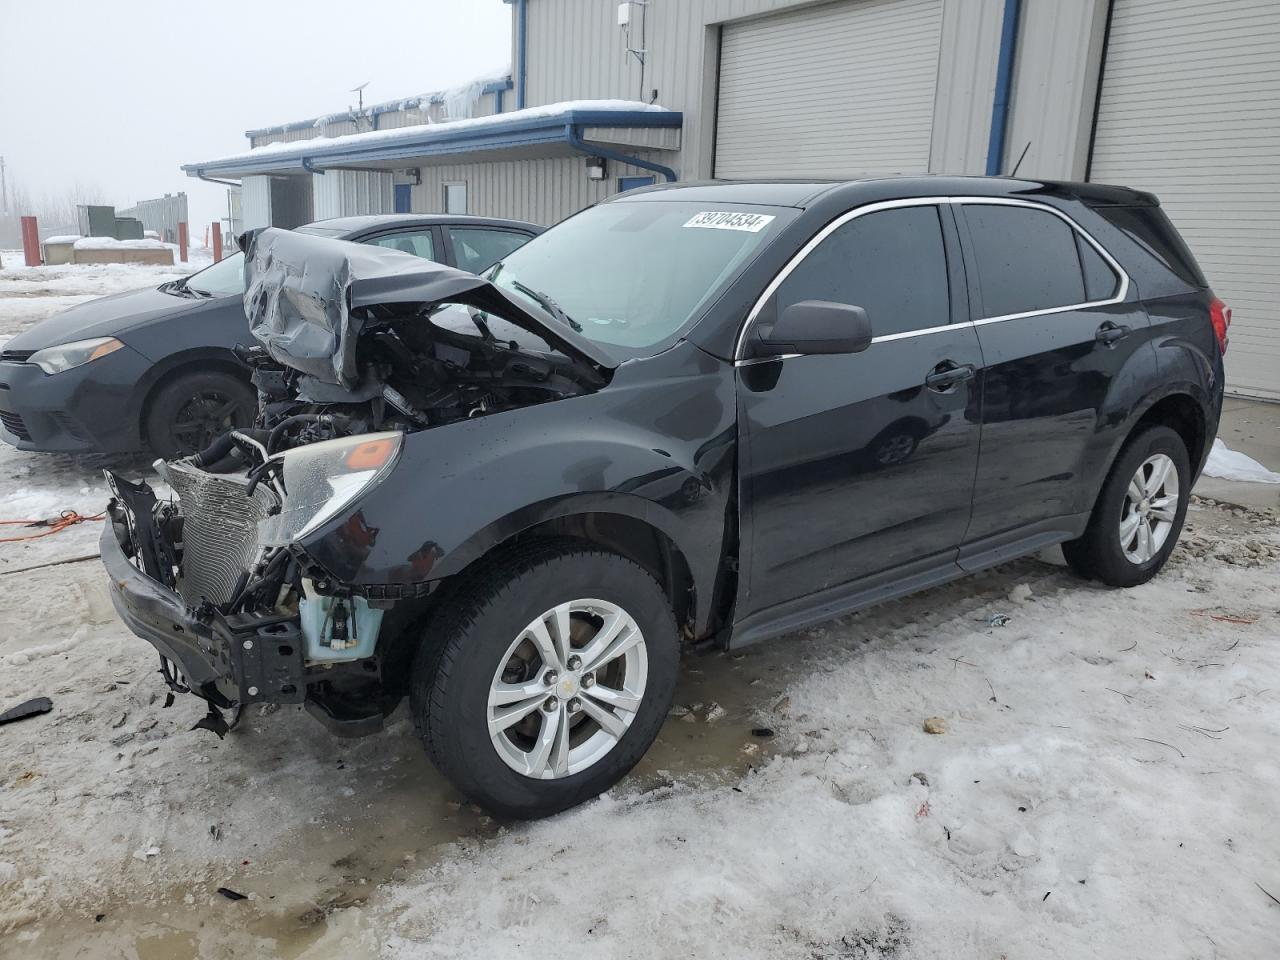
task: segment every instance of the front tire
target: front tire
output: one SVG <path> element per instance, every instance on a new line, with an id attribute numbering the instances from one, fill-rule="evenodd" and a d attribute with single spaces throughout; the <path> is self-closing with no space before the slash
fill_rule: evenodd
<path id="1" fill-rule="evenodd" d="M 1186 443 L 1172 428 L 1154 425 L 1133 436 L 1122 449 L 1098 496 L 1088 527 L 1079 539 L 1063 544 L 1064 556 L 1073 570 L 1085 578 L 1095 578 L 1110 586 L 1129 587 L 1149 581 L 1166 563 L 1175 546 L 1184 521 L 1190 495 L 1191 471 Z"/>
<path id="2" fill-rule="evenodd" d="M 160 458 L 170 460 L 202 450 L 220 435 L 230 430 L 252 425 L 256 411 L 257 399 L 255 391 L 245 380 L 226 372 L 214 370 L 181 374 L 158 390 L 148 403 L 144 426 L 144 434 L 148 447 Z"/>
<path id="3" fill-rule="evenodd" d="M 634 766 L 654 741 L 671 705 L 680 651 L 670 599 L 648 571 L 622 556 L 584 544 L 562 541 L 534 545 L 492 566 L 451 600 L 414 660 L 410 707 L 432 763 L 467 797 L 498 815 L 529 820 L 557 813 L 607 790 Z"/>

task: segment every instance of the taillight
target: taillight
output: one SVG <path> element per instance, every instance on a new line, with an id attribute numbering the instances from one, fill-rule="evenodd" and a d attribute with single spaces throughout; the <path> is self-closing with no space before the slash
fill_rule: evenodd
<path id="1" fill-rule="evenodd" d="M 1210 305 L 1210 317 L 1214 332 L 1218 341 L 1221 350 L 1224 355 L 1228 344 L 1228 332 L 1231 321 L 1232 311 L 1224 302 L 1215 297 Z"/>

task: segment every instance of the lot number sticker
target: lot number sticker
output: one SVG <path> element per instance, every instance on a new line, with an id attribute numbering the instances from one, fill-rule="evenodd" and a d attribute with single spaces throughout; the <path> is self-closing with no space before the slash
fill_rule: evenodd
<path id="1" fill-rule="evenodd" d="M 684 224 L 684 228 L 703 228 L 739 231 L 755 233 L 760 231 L 776 218 L 772 215 L 767 215 L 737 212 L 702 212 L 697 214 Z"/>

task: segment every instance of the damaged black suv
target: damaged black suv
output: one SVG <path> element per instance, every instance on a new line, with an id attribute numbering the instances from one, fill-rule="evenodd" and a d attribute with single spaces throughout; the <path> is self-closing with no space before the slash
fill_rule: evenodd
<path id="1" fill-rule="evenodd" d="M 157 464 L 164 492 L 117 477 L 101 549 L 117 609 L 129 628 L 158 648 L 169 685 L 207 700 L 213 729 L 246 703 L 300 703 L 339 734 L 375 732 L 404 696 L 432 761 L 468 796 L 503 815 L 537 818 L 605 791 L 634 765 L 656 737 L 671 703 L 682 646 L 736 647 L 776 636 L 1060 542 L 1072 568 L 1114 586 L 1148 580 L 1169 558 L 1220 414 L 1228 316 L 1153 196 L 1121 187 L 974 178 L 905 178 L 836 183 L 690 184 L 631 193 L 583 212 L 528 243 L 480 277 L 390 251 L 270 229 L 246 239 L 247 312 L 258 346 L 246 353 L 260 397 L 256 428 L 230 432 L 193 457 Z"/>

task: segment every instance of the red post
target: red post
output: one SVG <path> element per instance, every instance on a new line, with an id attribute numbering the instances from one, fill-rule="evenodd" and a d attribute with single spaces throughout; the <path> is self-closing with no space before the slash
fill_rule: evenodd
<path id="1" fill-rule="evenodd" d="M 41 266 L 40 246 L 38 236 L 37 219 L 32 216 L 21 216 L 21 233 L 26 267 Z"/>
<path id="2" fill-rule="evenodd" d="M 178 227 L 178 234 L 179 256 L 181 262 L 188 262 L 188 226 L 186 222 L 179 222 Z"/>
<path id="3" fill-rule="evenodd" d="M 212 222 L 212 240 L 213 258 L 214 262 L 219 262 L 223 257 L 222 237 L 220 223 Z"/>

